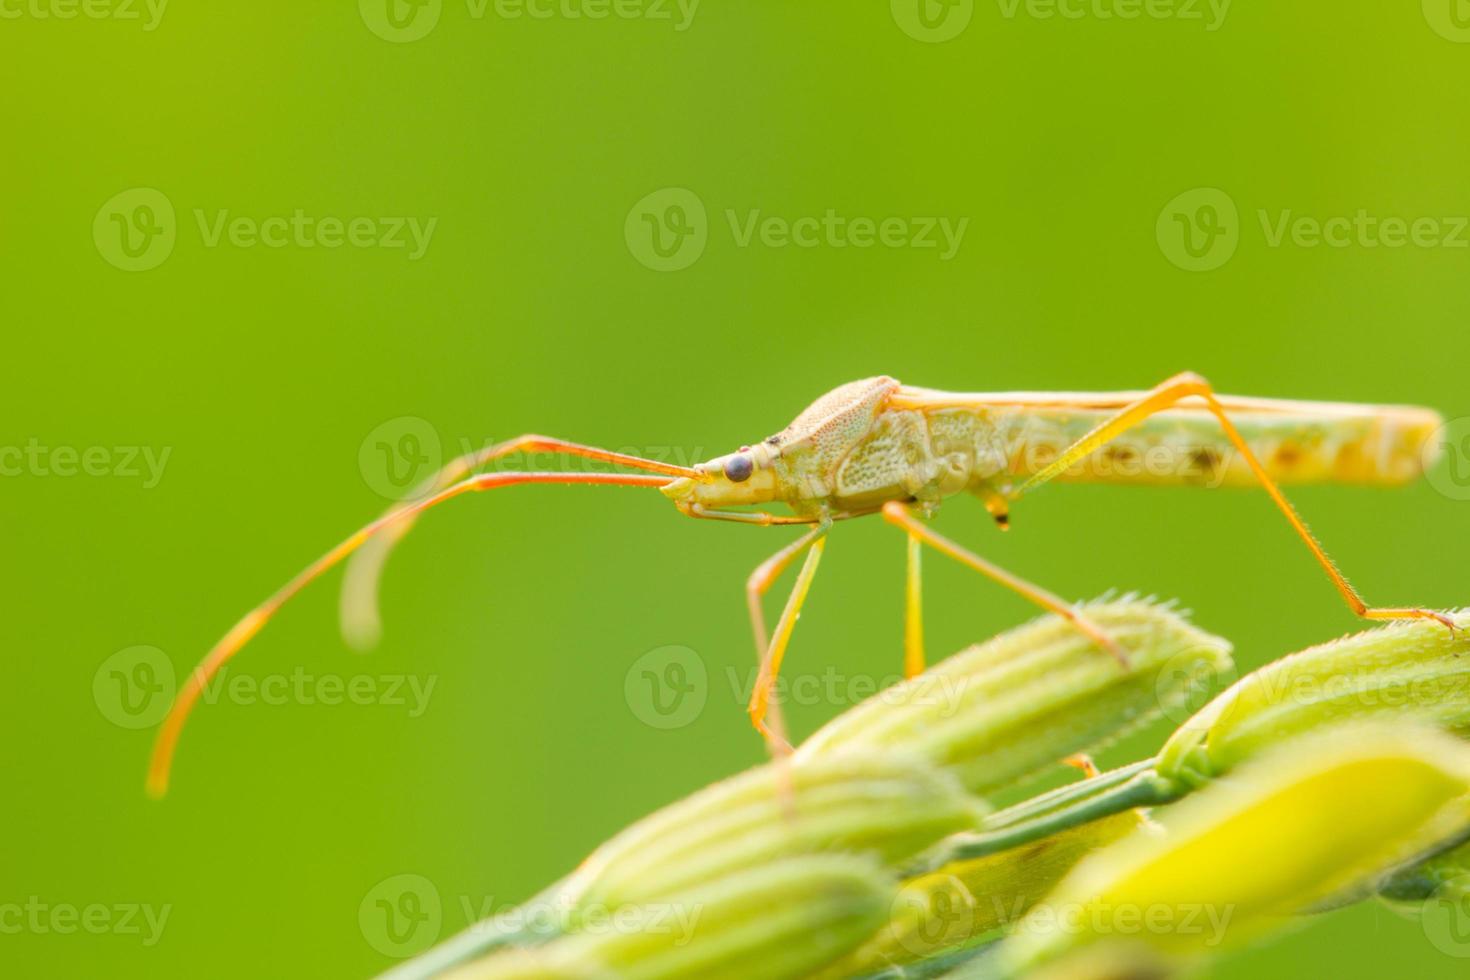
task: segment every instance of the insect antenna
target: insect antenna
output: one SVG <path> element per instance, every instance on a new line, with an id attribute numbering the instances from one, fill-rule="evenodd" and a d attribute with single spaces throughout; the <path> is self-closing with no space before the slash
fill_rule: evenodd
<path id="1" fill-rule="evenodd" d="M 500 472 L 475 475 L 399 508 L 362 527 L 297 574 L 269 598 L 244 616 L 219 640 L 181 686 L 156 736 L 147 781 L 148 793 L 159 798 L 167 792 L 171 765 L 182 729 L 198 699 L 219 670 L 255 636 L 285 603 L 385 528 L 463 494 L 528 483 L 549 483 L 660 487 L 670 482 L 670 474 L 637 473 Z"/>
<path id="2" fill-rule="evenodd" d="M 485 446 L 455 458 L 413 491 L 407 499 L 413 500 L 428 497 L 502 458 L 519 455 L 530 461 L 533 454 L 551 453 L 562 459 L 579 458 L 677 477 L 701 478 L 699 472 L 683 466 L 537 434 L 525 434 L 505 441 Z M 341 588 L 339 609 L 342 635 L 349 646 L 361 651 L 373 648 L 382 634 L 378 598 L 383 570 L 394 547 L 414 526 L 416 515 L 411 513 L 390 522 L 371 537 L 348 561 Z M 535 465 L 525 465 L 518 469 L 542 469 Z"/>

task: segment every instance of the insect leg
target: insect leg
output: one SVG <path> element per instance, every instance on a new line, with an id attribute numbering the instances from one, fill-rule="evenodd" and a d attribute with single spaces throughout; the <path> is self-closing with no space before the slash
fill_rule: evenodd
<path id="1" fill-rule="evenodd" d="M 922 540 L 911 532 L 907 539 L 906 607 L 905 612 L 905 676 L 911 678 L 923 672 L 925 668 L 925 658 L 922 615 L 922 587 L 921 570 Z"/>
<path id="2" fill-rule="evenodd" d="M 759 565 L 746 580 L 746 599 L 756 647 L 757 661 L 764 675 L 770 640 L 765 623 L 762 600 L 769 589 L 796 557 L 827 530 L 819 526 L 782 548 Z M 772 735 L 767 741 L 773 757 L 790 750 L 779 702 L 769 700 L 766 721 Z"/>
<path id="3" fill-rule="evenodd" d="M 916 517 L 908 504 L 897 501 L 891 501 L 883 506 L 882 514 L 887 521 L 900 527 L 930 546 L 1006 587 L 1039 606 L 1067 620 L 1105 649 L 1126 666 L 1126 656 L 1114 640 L 1060 597 L 989 562 L 929 528 Z"/>
<path id="4" fill-rule="evenodd" d="M 1018 495 L 1055 477 L 1102 445 L 1155 414 L 1171 407 L 1182 400 L 1193 397 L 1201 399 L 1219 422 L 1228 439 L 1333 582 L 1347 604 L 1357 616 L 1372 620 L 1415 619 L 1434 619 L 1452 630 L 1456 628 L 1453 620 L 1443 614 L 1426 609 L 1402 607 L 1378 608 L 1369 606 L 1341 572 L 1315 536 L 1308 528 L 1233 423 L 1208 382 L 1197 374 L 1186 372 L 1166 381 L 1095 428 L 1017 490 Z"/>
<path id="5" fill-rule="evenodd" d="M 355 649 L 368 649 L 376 644 L 382 631 L 378 607 L 378 593 L 382 570 L 393 548 L 412 528 L 417 518 L 415 511 L 385 525 L 349 561 L 344 577 L 340 600 L 340 617 L 344 639 Z M 699 477 L 692 469 L 535 434 L 525 434 L 460 456 L 414 490 L 407 499 L 416 500 L 436 493 L 491 462 L 510 455 L 549 452 L 579 457 L 677 477 Z M 391 507 L 385 515 L 395 513 Z"/>
<path id="6" fill-rule="evenodd" d="M 822 555 L 830 522 L 824 522 L 779 552 L 757 569 L 747 584 L 747 596 L 760 659 L 760 666 L 748 708 L 753 725 L 766 739 L 774 754 L 789 754 L 791 748 L 784 737 L 782 721 L 771 699 L 788 644 Z M 760 611 L 760 597 L 780 573 L 804 548 L 808 552 L 769 642 L 765 639 L 764 618 Z M 775 711 L 774 726 L 767 724 L 766 717 Z"/>

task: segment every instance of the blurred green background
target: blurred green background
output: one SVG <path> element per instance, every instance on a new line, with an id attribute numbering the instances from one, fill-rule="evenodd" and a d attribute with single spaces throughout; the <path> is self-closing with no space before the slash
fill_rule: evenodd
<path id="1" fill-rule="evenodd" d="M 424 521 L 387 570 L 382 647 L 360 658 L 338 639 L 334 575 L 287 610 L 236 663 L 242 683 L 366 684 L 368 704 L 224 695 L 193 717 L 166 802 L 143 797 L 148 712 L 238 615 L 387 503 L 380 492 L 424 461 L 525 431 L 699 459 L 774 432 L 826 388 L 872 373 L 954 390 L 1139 388 L 1188 367 L 1239 394 L 1428 403 L 1452 418 L 1470 415 L 1462 343 L 1469 307 L 1463 114 L 1470 49 L 1450 4 L 1177 5 L 1126 20 L 1107 2 L 1069 18 L 1006 2 L 931 6 L 778 2 L 632 3 L 599 20 L 581 6 L 442 4 L 167 4 L 7 0 L 1 17 L 0 320 L 5 326 L 0 512 L 5 768 L 0 904 L 105 909 L 103 935 L 25 927 L 0 934 L 0 969 L 10 976 L 364 976 L 479 910 L 524 899 L 632 819 L 763 757 L 740 709 L 753 658 L 741 591 L 747 572 L 790 533 L 684 520 L 653 491 L 533 487 L 461 501 Z M 1261 493 L 1058 486 L 1025 501 L 1001 537 L 976 501 L 953 501 L 938 527 L 1072 598 L 1120 587 L 1176 597 L 1236 644 L 1244 668 L 1356 627 L 1330 586 Z M 1371 600 L 1448 606 L 1470 601 L 1459 544 L 1470 534 L 1470 488 L 1445 476 L 1402 491 L 1302 488 L 1294 498 Z M 837 690 L 788 707 L 800 735 L 901 664 L 902 539 L 882 522 L 856 521 L 835 533 L 788 662 L 790 675 Z M 1465 963 L 1431 947 L 1418 925 L 1366 904 L 1220 965 L 1217 977 L 1462 977 Z M 821 216 L 968 219 L 959 248 L 741 245 L 730 218 Z M 938 559 L 927 570 L 930 653 L 949 652 L 1032 616 L 1025 603 Z M 1437 242 L 1390 247 L 1357 230 L 1340 247 L 1271 240 L 1262 223 L 1359 213 L 1436 221 Z M 705 670 L 702 706 L 671 729 L 651 726 L 639 658 L 685 646 Z M 424 877 L 441 904 L 407 946 L 364 926 L 387 878 Z M 639 235 L 639 200 L 669 187 L 693 192 L 686 248 L 665 261 Z M 426 248 L 391 247 L 393 220 L 435 221 Z M 1158 744 L 1158 726 L 1106 754 L 1123 762 Z M 161 936 L 119 908 L 169 909 Z M 250 244 L 299 212 L 311 230 Z M 669 230 L 679 217 L 667 194 L 644 209 Z M 1196 258 L 1184 249 L 1173 212 L 1197 221 Z M 358 217 L 359 243 L 327 247 L 334 234 Z M 434 687 L 418 712 L 406 679 Z"/>

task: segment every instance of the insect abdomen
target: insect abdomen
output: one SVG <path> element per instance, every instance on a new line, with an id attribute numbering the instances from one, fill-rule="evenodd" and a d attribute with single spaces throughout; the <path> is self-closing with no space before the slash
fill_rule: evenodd
<path id="1" fill-rule="evenodd" d="M 1414 481 L 1438 454 L 1431 441 L 1442 420 L 1431 409 L 1277 402 L 1268 410 L 1227 411 L 1243 437 L 1274 479 L 1284 484 L 1341 483 L 1396 485 Z M 1245 459 L 1229 441 L 1216 418 L 1206 410 L 1189 408 L 1160 412 L 1098 449 L 1057 478 L 1070 481 L 1155 485 L 1251 486 L 1257 483 Z M 1040 471 L 1068 447 L 1114 414 L 1111 410 L 1046 406 L 998 411 L 1010 472 L 1022 478 Z"/>

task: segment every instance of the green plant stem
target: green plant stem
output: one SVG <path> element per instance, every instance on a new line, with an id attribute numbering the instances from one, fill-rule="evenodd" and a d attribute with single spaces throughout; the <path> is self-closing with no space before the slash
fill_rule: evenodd
<path id="1" fill-rule="evenodd" d="M 984 819 L 982 826 L 986 832 L 1025 822 L 1109 790 L 1152 768 L 1156 760 L 1151 758 L 1099 774 L 1095 777 L 1067 784 L 994 813 Z"/>
<path id="2" fill-rule="evenodd" d="M 1011 849 L 1130 809 L 1171 803 L 1188 794 L 1191 788 L 1160 777 L 1150 769 L 1140 769 L 1095 789 L 1091 784 L 1104 780 L 1103 776 L 1077 784 L 1076 794 L 1063 794 L 1040 807 L 1042 797 L 1022 805 L 1035 811 L 1023 817 L 1012 815 L 1000 821 L 1000 826 L 973 834 L 960 835 L 947 842 L 941 850 L 931 853 L 918 872 L 934 871 L 951 862 L 976 859 Z M 995 816 L 1006 816 L 1007 810 Z M 986 827 L 994 826 L 989 820 Z"/>

